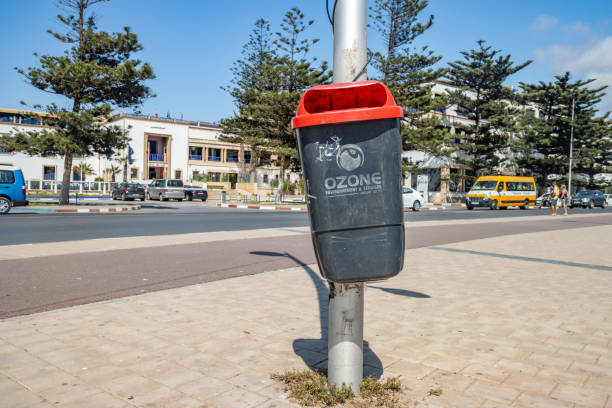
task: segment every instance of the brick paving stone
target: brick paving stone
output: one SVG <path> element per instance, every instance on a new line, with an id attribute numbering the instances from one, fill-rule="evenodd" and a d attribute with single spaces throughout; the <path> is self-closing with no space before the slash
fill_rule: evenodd
<path id="1" fill-rule="evenodd" d="M 126 401 L 108 394 L 102 393 L 90 395 L 67 402 L 61 402 L 55 406 L 62 408 L 84 408 L 82 407 L 91 408 L 125 408 L 133 406 Z"/>
<path id="2" fill-rule="evenodd" d="M 1 402 L 3 407 L 12 408 L 47 408 L 56 406 L 44 398 L 22 388 L 21 388 L 2 395 L 0 403 Z"/>
<path id="3" fill-rule="evenodd" d="M 564 401 L 549 396 L 535 395 L 530 394 L 525 392 L 520 395 L 515 402 L 514 407 L 527 408 L 572 408 L 576 405 L 571 402 Z"/>
<path id="4" fill-rule="evenodd" d="M 511 373 L 505 380 L 503 384 L 516 389 L 533 394 L 549 395 L 554 388 L 558 384 L 554 381 L 549 379 L 539 378 L 530 375 L 519 373 Z"/>
<path id="5" fill-rule="evenodd" d="M 554 367 L 546 367 L 538 371 L 537 376 L 543 378 L 551 380 L 561 384 L 580 386 L 584 384 L 589 375 L 582 371 L 573 370 L 571 369 L 565 370 Z"/>
<path id="6" fill-rule="evenodd" d="M 513 388 L 502 385 L 490 383 L 486 381 L 481 381 L 475 380 L 466 391 L 467 394 L 474 395 L 500 402 L 506 403 L 510 403 L 517 398 L 520 392 Z"/>
<path id="7" fill-rule="evenodd" d="M 232 389 L 221 394 L 215 396 L 206 400 L 205 403 L 214 407 L 231 408 L 246 408 L 255 407 L 267 401 L 267 398 L 261 395 L 238 388 L 232 388 Z"/>
<path id="8" fill-rule="evenodd" d="M 177 389 L 182 392 L 191 397 L 202 400 L 205 400 L 213 396 L 232 389 L 233 387 L 230 383 L 211 377 L 206 377 L 195 381 L 178 386 Z"/>
<path id="9" fill-rule="evenodd" d="M 599 408 L 603 406 L 608 398 L 606 393 L 590 389 L 584 389 L 584 388 L 567 385 L 558 385 L 552 393 L 551 396 L 562 400 L 579 404 L 589 407 L 595 407 Z"/>

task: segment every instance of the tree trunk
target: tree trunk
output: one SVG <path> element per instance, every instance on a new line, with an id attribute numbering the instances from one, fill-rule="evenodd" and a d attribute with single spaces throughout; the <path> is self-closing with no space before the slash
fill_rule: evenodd
<path id="1" fill-rule="evenodd" d="M 128 160 L 127 155 L 126 155 L 123 160 L 123 182 L 127 182 L 128 180 Z"/>
<path id="2" fill-rule="evenodd" d="M 64 171 L 62 181 L 62 186 L 60 194 L 59 205 L 65 205 L 69 204 L 70 180 L 73 159 L 72 154 L 73 153 L 67 152 L 64 157 Z"/>

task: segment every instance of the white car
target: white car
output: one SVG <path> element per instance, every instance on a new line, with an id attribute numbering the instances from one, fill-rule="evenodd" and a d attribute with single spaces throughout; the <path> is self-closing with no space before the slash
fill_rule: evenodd
<path id="1" fill-rule="evenodd" d="M 612 194 L 605 194 L 606 199 L 608 206 L 612 206 Z"/>
<path id="2" fill-rule="evenodd" d="M 404 208 L 411 208 L 415 211 L 419 211 L 421 207 L 424 202 L 423 196 L 415 190 L 409 187 L 403 187 L 402 193 L 403 203 Z"/>

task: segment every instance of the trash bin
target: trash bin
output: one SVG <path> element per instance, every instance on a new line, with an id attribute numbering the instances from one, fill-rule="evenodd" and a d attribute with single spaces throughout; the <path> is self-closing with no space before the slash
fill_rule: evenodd
<path id="1" fill-rule="evenodd" d="M 221 203 L 226 203 L 226 192 L 227 191 L 223 190 L 221 192 Z"/>
<path id="2" fill-rule="evenodd" d="M 342 283 L 385 279 L 397 274 L 403 268 L 404 242 L 404 228 L 402 190 L 400 118 L 404 116 L 401 107 L 397 106 L 389 90 L 378 80 L 317 86 L 306 91 L 300 101 L 297 114 L 291 124 L 297 131 L 298 148 L 303 171 L 313 244 L 322 276 L 330 281 Z"/>

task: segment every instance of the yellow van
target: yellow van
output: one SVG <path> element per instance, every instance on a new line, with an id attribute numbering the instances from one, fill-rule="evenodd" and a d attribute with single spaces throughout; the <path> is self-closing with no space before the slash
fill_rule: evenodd
<path id="1" fill-rule="evenodd" d="M 466 206 L 469 211 L 476 207 L 486 207 L 494 210 L 500 208 L 504 209 L 510 206 L 517 206 L 521 209 L 526 209 L 531 205 L 535 205 L 536 198 L 536 185 L 533 177 L 499 176 L 483 176 L 478 178 L 473 186 L 467 195 Z"/>

